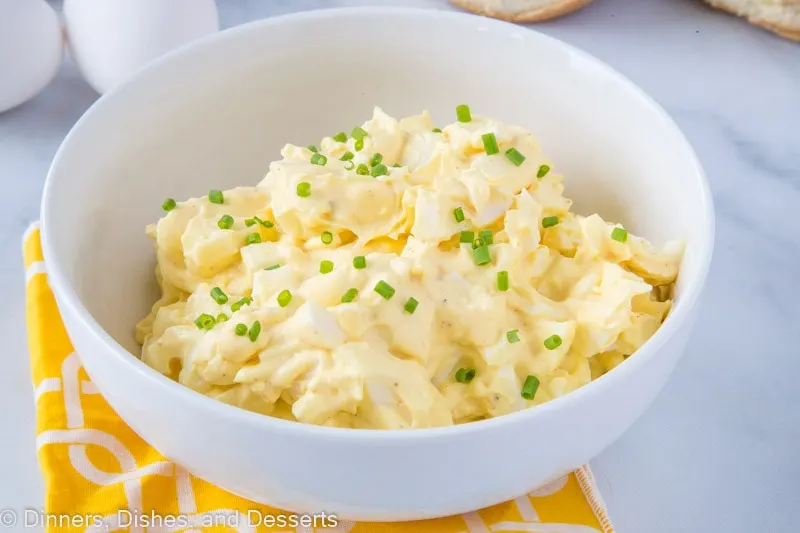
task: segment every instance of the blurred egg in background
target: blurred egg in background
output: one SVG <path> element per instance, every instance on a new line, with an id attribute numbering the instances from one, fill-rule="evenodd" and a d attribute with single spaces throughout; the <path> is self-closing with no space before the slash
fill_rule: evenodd
<path id="1" fill-rule="evenodd" d="M 63 36 L 57 13 L 43 0 L 0 0 L 0 112 L 13 108 L 33 97 L 49 84 L 58 71 L 63 57 Z"/>
<path id="2" fill-rule="evenodd" d="M 70 52 L 87 82 L 99 93 L 104 93 L 116 86 L 148 62 L 169 51 L 191 41 L 219 30 L 218 12 L 214 0 L 64 0 L 63 13 L 69 42 Z"/>

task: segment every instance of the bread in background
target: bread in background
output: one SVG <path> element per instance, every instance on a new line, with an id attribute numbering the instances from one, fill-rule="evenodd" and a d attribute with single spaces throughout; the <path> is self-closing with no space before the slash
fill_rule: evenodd
<path id="1" fill-rule="evenodd" d="M 450 0 L 454 4 L 474 13 L 513 22 L 536 22 L 554 18 L 568 14 L 590 3 L 593 0 Z"/>
<path id="2" fill-rule="evenodd" d="M 800 41 L 800 0 L 706 0 L 711 6 L 730 12 L 746 19 L 750 22 L 765 28 L 787 38 Z"/>

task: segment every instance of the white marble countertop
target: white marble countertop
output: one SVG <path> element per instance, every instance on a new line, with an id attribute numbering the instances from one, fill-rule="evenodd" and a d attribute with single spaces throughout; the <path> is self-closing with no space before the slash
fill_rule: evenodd
<path id="1" fill-rule="evenodd" d="M 702 311 L 688 352 L 656 403 L 629 432 L 591 464 L 618 531 L 644 533 L 711 532 L 795 532 L 800 530 L 800 365 L 800 286 L 790 278 L 800 267 L 800 48 L 729 16 L 708 9 L 698 0 L 596 0 L 595 4 L 571 16 L 535 28 L 583 48 L 618 69 L 656 98 L 675 118 L 694 145 L 709 175 L 717 209 L 717 246 Z M 0 510 L 41 507 L 43 487 L 36 464 L 33 405 L 25 334 L 23 273 L 19 250 L 20 237 L 29 222 L 37 218 L 45 174 L 61 139 L 96 96 L 68 62 L 54 82 L 41 95 L 19 108 L 0 115 L 0 176 L 6 201 L 0 213 L 0 291 L 6 303 L 0 333 L 5 345 L 0 383 Z M 450 9 L 445 0 L 219 0 L 223 27 L 267 16 L 299 10 L 346 5 L 409 5 Z"/>

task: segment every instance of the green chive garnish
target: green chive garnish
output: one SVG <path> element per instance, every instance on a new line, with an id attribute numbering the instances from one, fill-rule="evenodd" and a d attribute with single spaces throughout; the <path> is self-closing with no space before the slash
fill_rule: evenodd
<path id="1" fill-rule="evenodd" d="M 167 198 L 162 204 L 162 208 L 165 212 L 169 212 L 177 207 L 177 204 L 175 200 L 171 198 Z"/>
<path id="2" fill-rule="evenodd" d="M 391 299 L 396 292 L 394 288 L 383 280 L 381 280 L 374 286 L 374 291 L 380 295 L 386 300 Z"/>
<path id="3" fill-rule="evenodd" d="M 480 238 L 476 238 L 473 242 L 472 244 L 472 248 L 475 249 L 479 248 L 480 247 L 485 246 L 485 242 Z"/>
<path id="4" fill-rule="evenodd" d="M 246 245 L 254 244 L 259 243 L 262 241 L 261 235 L 258 233 L 251 233 L 246 236 L 245 241 Z"/>
<path id="5" fill-rule="evenodd" d="M 342 297 L 341 300 L 342 303 L 349 303 L 353 301 L 357 296 L 359 291 L 355 288 L 349 288 Z"/>
<path id="6" fill-rule="evenodd" d="M 275 264 L 268 267 L 264 268 L 264 270 L 271 271 L 271 270 L 275 270 L 281 267 L 281 265 L 279 264 Z"/>
<path id="7" fill-rule="evenodd" d="M 228 321 L 229 319 L 228 315 L 227 315 L 224 313 L 220 313 L 216 318 L 216 322 L 218 323 L 222 323 Z"/>
<path id="8" fill-rule="evenodd" d="M 365 256 L 356 256 L 353 260 L 353 264 L 354 268 L 359 269 L 364 269 L 366 266 L 366 260 Z"/>
<path id="9" fill-rule="evenodd" d="M 465 220 L 465 216 L 462 208 L 460 207 L 459 207 L 453 210 L 455 220 L 460 223 L 464 221 Z"/>
<path id="10" fill-rule="evenodd" d="M 410 314 L 414 313 L 419 304 L 419 302 L 415 299 L 416 298 L 410 297 L 404 305 L 404 310 Z"/>
<path id="11" fill-rule="evenodd" d="M 248 333 L 248 336 L 251 342 L 255 342 L 257 339 L 261 331 L 261 326 L 260 321 L 256 320 L 252 325 Z"/>
<path id="12" fill-rule="evenodd" d="M 353 161 L 346 161 L 345 160 L 344 165 L 345 170 L 353 170 L 355 167 L 355 165 Z"/>
<path id="13" fill-rule="evenodd" d="M 545 228 L 553 227 L 559 223 L 559 219 L 558 216 L 547 216 L 549 217 L 544 217 L 542 220 L 542 227 Z"/>
<path id="14" fill-rule="evenodd" d="M 537 173 L 537 178 L 542 178 L 547 175 L 547 174 L 550 170 L 550 167 L 547 165 L 541 165 L 538 170 Z"/>
<path id="15" fill-rule="evenodd" d="M 474 378 L 477 371 L 473 368 L 459 368 L 455 374 L 455 378 L 457 382 L 462 383 L 470 383 Z"/>
<path id="16" fill-rule="evenodd" d="M 322 274 L 326 274 L 332 272 L 334 268 L 334 263 L 328 260 L 323 260 L 320 264 L 319 272 Z"/>
<path id="17" fill-rule="evenodd" d="M 228 302 L 228 297 L 220 287 L 214 287 L 210 292 L 211 297 L 215 300 L 217 304 L 222 305 Z"/>
<path id="18" fill-rule="evenodd" d="M 497 289 L 502 292 L 508 291 L 509 286 L 509 276 L 507 271 L 499 271 L 497 274 Z"/>
<path id="19" fill-rule="evenodd" d="M 509 343 L 516 343 L 520 342 L 520 338 L 517 329 L 507 331 L 506 336 Z"/>
<path id="20" fill-rule="evenodd" d="M 322 154 L 316 153 L 312 155 L 311 160 L 310 159 L 311 164 L 322 166 L 326 165 L 327 161 L 327 157 Z"/>
<path id="21" fill-rule="evenodd" d="M 483 134 L 482 136 L 485 152 L 488 155 L 493 155 L 499 153 L 499 149 L 497 141 L 494 133 L 488 132 L 490 133 Z"/>
<path id="22" fill-rule="evenodd" d="M 381 163 L 383 159 L 383 157 L 381 153 L 375 153 L 372 157 L 369 162 L 371 166 L 375 166 Z"/>
<path id="23" fill-rule="evenodd" d="M 317 153 L 318 151 L 318 149 L 313 145 L 309 145 L 308 144 L 307 149 L 313 153 Z"/>
<path id="24" fill-rule="evenodd" d="M 326 231 L 321 234 L 321 240 L 323 244 L 328 245 L 332 243 L 333 239 L 333 235 L 330 231 Z"/>
<path id="25" fill-rule="evenodd" d="M 362 139 L 357 139 L 354 144 L 354 149 L 357 151 L 361 151 L 364 147 L 364 140 Z"/>
<path id="26" fill-rule="evenodd" d="M 376 177 L 386 175 L 388 174 L 388 170 L 386 166 L 383 164 L 378 164 L 372 168 L 370 172 L 371 177 Z"/>
<path id="27" fill-rule="evenodd" d="M 611 237 L 612 239 L 622 243 L 626 242 L 628 236 L 628 232 L 622 228 L 617 227 L 612 230 Z"/>
<path id="28" fill-rule="evenodd" d="M 244 297 L 239 300 L 231 305 L 231 311 L 234 312 L 238 311 L 242 306 L 251 304 L 252 300 L 250 297 Z"/>
<path id="29" fill-rule="evenodd" d="M 358 165 L 356 169 L 356 173 L 359 175 L 369 175 L 370 171 L 366 164 L 362 163 Z"/>
<path id="30" fill-rule="evenodd" d="M 396 163 L 392 165 L 392 168 L 401 168 L 402 166 L 401 164 L 397 163 Z"/>
<path id="31" fill-rule="evenodd" d="M 476 265 L 481 266 L 491 263 L 491 256 L 490 252 L 489 247 L 484 245 L 474 249 L 473 254 L 474 261 Z"/>
<path id="32" fill-rule="evenodd" d="M 470 109 L 468 105 L 463 104 L 456 107 L 456 112 L 458 121 L 464 123 L 471 122 L 472 119 Z"/>
<path id="33" fill-rule="evenodd" d="M 209 201 L 216 204 L 224 204 L 224 199 L 222 191 L 218 190 L 211 190 L 208 195 Z"/>
<path id="34" fill-rule="evenodd" d="M 311 184 L 307 182 L 302 182 L 297 185 L 296 189 L 296 193 L 298 197 L 306 198 L 311 195 Z"/>
<path id="35" fill-rule="evenodd" d="M 291 302 L 292 298 L 292 293 L 288 290 L 284 290 L 279 293 L 277 300 L 280 307 L 286 307 Z"/>
<path id="36" fill-rule="evenodd" d="M 553 335 L 544 340 L 544 346 L 549 350 L 554 350 L 562 345 L 562 338 L 558 335 Z"/>
<path id="37" fill-rule="evenodd" d="M 242 323 L 240 323 L 236 325 L 234 330 L 235 334 L 239 336 L 243 336 L 247 334 L 248 330 L 247 326 Z"/>
<path id="38" fill-rule="evenodd" d="M 507 158 L 510 162 L 516 166 L 519 166 L 525 161 L 526 157 L 515 148 L 512 147 L 506 150 L 505 154 Z"/>
<path id="39" fill-rule="evenodd" d="M 245 220 L 245 226 L 247 227 L 251 227 L 256 224 L 256 223 L 255 219 L 251 218 Z"/>
<path id="40" fill-rule="evenodd" d="M 250 219 L 245 220 L 248 227 L 254 225 L 256 222 L 266 228 L 270 228 L 274 227 L 274 223 L 270 221 L 261 219 L 257 216 L 255 216 Z"/>
<path id="41" fill-rule="evenodd" d="M 340 143 L 343 143 L 347 141 L 347 136 L 345 132 L 340 132 L 333 136 L 333 140 Z"/>
<path id="42" fill-rule="evenodd" d="M 442 133 L 442 130 L 439 128 L 434 128 L 433 127 L 432 132 L 437 133 Z"/>
<path id="43" fill-rule="evenodd" d="M 349 161 L 353 159 L 354 158 L 354 154 L 352 152 L 348 151 L 344 153 L 340 158 L 341 161 Z"/>
<path id="44" fill-rule="evenodd" d="M 212 329 L 216 323 L 215 318 L 208 314 L 204 313 L 199 315 L 195 322 L 196 326 L 200 329 L 206 330 L 207 331 Z"/>
<path id="45" fill-rule="evenodd" d="M 368 135 L 368 134 L 363 128 L 357 126 L 357 127 L 353 128 L 351 135 L 354 139 L 359 140 L 364 140 L 362 139 Z"/>
<path id="46" fill-rule="evenodd" d="M 491 230 L 480 230 L 479 232 L 479 236 L 482 241 L 487 245 L 489 245 L 493 244 L 493 234 Z"/>
<path id="47" fill-rule="evenodd" d="M 533 400 L 540 384 L 539 380 L 536 376 L 532 375 L 528 375 L 523 385 L 521 392 L 522 397 L 527 400 Z"/>
<path id="48" fill-rule="evenodd" d="M 460 234 L 460 243 L 472 243 L 474 240 L 474 232 L 472 231 L 461 231 Z"/>
<path id="49" fill-rule="evenodd" d="M 217 224 L 219 228 L 224 230 L 231 229 L 234 224 L 234 220 L 231 215 L 225 214 L 219 220 Z"/>

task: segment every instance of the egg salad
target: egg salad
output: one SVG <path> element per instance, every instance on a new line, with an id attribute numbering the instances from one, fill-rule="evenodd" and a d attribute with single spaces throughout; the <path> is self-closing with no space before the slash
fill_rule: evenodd
<path id="1" fill-rule="evenodd" d="M 534 137 L 527 129 L 476 116 L 464 104 L 456 109 L 457 121 L 439 130 L 427 112 L 398 120 L 376 108 L 371 121 L 323 139 L 318 147 L 286 145 L 259 185 L 220 191 L 182 202 L 166 199 L 163 218 L 146 229 L 155 242 L 158 280 L 163 295 L 136 328 L 145 364 L 204 395 L 251 411 L 310 424 L 351 428 L 392 429 L 444 426 L 504 415 L 552 400 L 586 384 L 621 363 L 653 335 L 667 315 L 683 252 L 683 242 L 673 241 L 659 248 L 596 215 L 583 217 L 570 212 L 571 201 L 563 196 L 562 178 L 542 153 Z"/>

